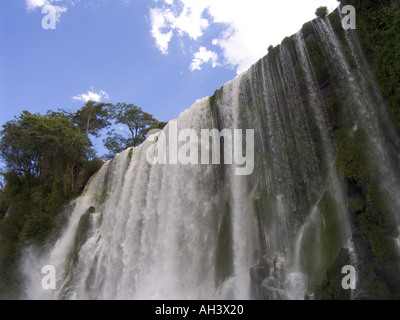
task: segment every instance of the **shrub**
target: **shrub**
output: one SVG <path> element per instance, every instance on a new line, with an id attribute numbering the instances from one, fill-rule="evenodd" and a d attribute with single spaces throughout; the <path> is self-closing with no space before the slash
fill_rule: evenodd
<path id="1" fill-rule="evenodd" d="M 325 18 L 328 14 L 329 12 L 327 7 L 326 6 L 322 6 L 318 8 L 317 8 L 315 13 L 317 17 L 321 18 Z"/>

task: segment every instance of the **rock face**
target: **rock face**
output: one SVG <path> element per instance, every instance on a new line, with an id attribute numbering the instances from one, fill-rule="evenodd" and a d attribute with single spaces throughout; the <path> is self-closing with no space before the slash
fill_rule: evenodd
<path id="1" fill-rule="evenodd" d="M 79 172 L 77 177 L 76 186 L 75 184 L 76 192 L 82 191 L 86 185 L 93 173 L 91 173 L 88 169 L 84 168 L 82 168 Z"/>
<path id="2" fill-rule="evenodd" d="M 250 269 L 251 289 L 251 297 L 254 299 L 264 299 L 263 284 L 264 279 L 267 279 L 269 275 L 269 269 L 267 272 L 266 268 L 260 265 L 256 265 Z"/>
<path id="3" fill-rule="evenodd" d="M 57 267 L 60 286 L 51 298 L 112 299 L 345 299 L 396 298 L 400 293 L 399 265 L 400 159 L 399 140 L 355 32 L 342 29 L 340 16 L 337 10 L 327 18 L 310 21 L 296 34 L 287 38 L 244 73 L 222 87 L 211 97 L 200 100 L 163 130 L 167 138 L 175 125 L 179 130 L 191 128 L 200 136 L 201 129 L 255 129 L 254 173 L 245 177 L 234 174 L 239 165 L 151 165 L 146 159 L 147 151 L 157 143 L 149 140 L 134 150 L 128 150 L 106 164 L 89 183 L 83 194 L 74 204 L 68 227 L 54 246 L 37 257 L 33 248 L 25 257 L 28 298 L 40 298 L 47 295 L 35 287 L 36 275 L 31 272 L 48 263 Z M 356 290 L 345 290 L 342 286 L 342 267 L 352 265 L 356 271 Z M 72 250 L 74 255 L 74 268 L 66 268 Z M 86 236 L 77 238 L 84 222 Z M 95 207 L 96 211 L 85 215 L 88 207 Z M 222 140 L 220 153 L 229 141 Z"/>
<path id="4" fill-rule="evenodd" d="M 342 248 L 339 253 L 337 257 L 333 263 L 327 271 L 326 278 L 320 287 L 316 287 L 315 297 L 316 299 L 341 300 L 349 300 L 351 297 L 351 290 L 345 290 L 342 286 L 342 280 L 344 276 L 342 273 L 342 269 L 344 266 L 351 265 L 351 262 L 348 250 Z"/>

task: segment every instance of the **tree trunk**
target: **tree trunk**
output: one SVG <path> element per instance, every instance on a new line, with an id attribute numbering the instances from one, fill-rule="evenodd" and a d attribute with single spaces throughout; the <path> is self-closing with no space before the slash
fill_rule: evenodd
<path id="1" fill-rule="evenodd" d="M 75 157 L 74 157 L 71 170 L 71 192 L 73 195 L 74 191 L 74 177 L 75 161 Z"/>
<path id="2" fill-rule="evenodd" d="M 91 113 L 89 113 L 87 121 L 87 125 L 86 132 L 89 137 L 89 130 L 91 117 Z"/>

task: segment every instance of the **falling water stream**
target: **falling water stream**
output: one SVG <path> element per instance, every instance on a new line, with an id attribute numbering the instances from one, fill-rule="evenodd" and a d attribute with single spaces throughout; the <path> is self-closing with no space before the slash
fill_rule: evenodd
<path id="1" fill-rule="evenodd" d="M 235 175 L 237 165 L 150 164 L 145 155 L 155 142 L 149 140 L 138 147 L 126 150 L 104 165 L 90 181 L 82 195 L 71 203 L 65 213 L 68 223 L 56 242 L 44 248 L 31 247 L 27 249 L 21 262 L 26 288 L 23 298 L 32 299 L 251 299 L 251 279 L 249 270 L 254 266 L 264 264 L 263 299 L 301 299 L 324 279 L 327 268 L 333 263 L 341 248 L 348 249 L 353 264 L 357 266 L 357 254 L 353 248 L 351 227 L 344 183 L 338 171 L 336 161 L 337 147 L 334 143 L 324 102 L 323 90 L 317 80 L 303 31 L 299 31 L 295 36 L 255 64 L 247 71 L 225 85 L 214 96 L 199 100 L 162 130 L 168 138 L 176 125 L 178 131 L 189 128 L 200 134 L 201 129 L 255 129 L 255 169 L 251 175 Z M 328 19 L 316 19 L 312 25 L 325 59 L 329 62 L 331 74 L 347 94 L 346 101 L 353 105 L 352 118 L 355 128 L 363 128 L 368 134 L 367 147 L 371 149 L 370 166 L 379 172 L 381 187 L 387 196 L 393 216 L 398 215 L 400 205 L 398 176 L 391 174 L 395 170 L 389 158 L 384 139 L 375 120 L 384 114 L 382 99 L 371 74 L 364 71 L 366 64 L 355 35 L 349 31 L 346 36 L 352 58 L 360 64 L 352 68 L 343 48 Z M 52 264 L 57 272 L 57 290 L 43 291 L 41 268 Z"/>

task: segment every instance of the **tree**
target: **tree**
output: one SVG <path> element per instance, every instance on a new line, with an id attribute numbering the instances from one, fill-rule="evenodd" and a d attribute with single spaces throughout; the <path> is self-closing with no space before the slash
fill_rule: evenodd
<path id="1" fill-rule="evenodd" d="M 167 122 L 161 122 L 157 121 L 150 126 L 141 131 L 143 139 L 146 139 L 147 134 L 152 130 L 160 130 L 164 129 L 164 127 L 169 123 Z"/>
<path id="2" fill-rule="evenodd" d="M 38 114 L 34 114 L 24 111 L 19 118 L 7 122 L 0 133 L 1 138 L 0 143 L 0 147 L 1 157 L 7 166 L 8 171 L 12 171 L 19 175 L 24 175 L 28 177 L 39 177 L 44 175 L 50 171 L 54 171 L 55 167 L 59 166 L 68 162 L 75 163 L 79 160 L 86 159 L 86 156 L 90 142 L 87 137 L 76 127 L 65 118 L 46 116 L 42 116 Z"/>
<path id="3" fill-rule="evenodd" d="M 5 172 L 0 171 L 0 299 L 4 292 L 10 292 L 18 289 L 18 279 L 16 264 L 22 249 L 26 244 L 35 243 L 43 244 L 59 225 L 57 217 L 61 210 L 73 197 L 78 195 L 91 175 L 101 167 L 102 163 L 99 159 L 88 160 L 90 152 L 90 141 L 86 133 L 69 119 L 64 112 L 49 112 L 45 115 L 34 114 L 24 111 L 19 117 L 5 123 L 0 133 L 0 158 L 5 165 Z"/>
<path id="4" fill-rule="evenodd" d="M 151 114 L 144 112 L 141 108 L 137 106 L 132 104 L 118 103 L 113 109 L 113 116 L 116 120 L 115 119 L 115 124 L 122 124 L 126 125 L 130 133 L 130 138 L 134 146 L 139 144 L 144 141 L 140 136 L 141 132 L 146 128 L 154 124 L 157 120 L 153 118 Z"/>
<path id="5" fill-rule="evenodd" d="M 317 17 L 321 18 L 325 18 L 328 14 L 329 12 L 327 7 L 326 6 L 322 6 L 318 8 L 317 8 L 315 13 Z"/>
<path id="6" fill-rule="evenodd" d="M 150 127 L 158 123 L 160 123 L 150 114 L 145 112 L 139 107 L 133 104 L 118 103 L 117 105 L 113 106 L 111 112 L 112 116 L 115 120 L 115 124 L 121 124 L 126 126 L 128 133 L 124 136 L 121 134 L 117 134 L 114 129 L 108 132 L 108 138 L 104 140 L 105 147 L 111 152 L 106 156 L 110 158 L 130 147 L 137 146 L 145 140 L 145 130 Z"/>
<path id="7" fill-rule="evenodd" d="M 100 130 L 108 127 L 112 124 L 108 121 L 110 118 L 110 112 L 109 110 L 112 106 L 112 104 L 101 103 L 97 103 L 93 101 L 88 101 L 81 109 L 71 116 L 71 120 L 84 132 L 88 135 L 90 134 L 96 137 L 100 137 Z"/>
<path id="8" fill-rule="evenodd" d="M 5 185 L 4 178 L 4 174 L 0 168 L 0 219 L 1 219 L 5 216 L 6 212 L 6 206 L 4 202 L 4 191 Z"/>
<path id="9" fill-rule="evenodd" d="M 6 180 L 7 185 L 7 177 L 14 177 L 27 182 L 29 188 L 35 184 L 47 185 L 48 189 L 44 188 L 41 193 L 49 192 L 58 184 L 58 198 L 68 197 L 76 191 L 75 184 L 77 174 L 82 166 L 87 163 L 90 152 L 90 141 L 85 133 L 84 133 L 66 118 L 46 115 L 32 114 L 24 110 L 20 117 L 6 123 L 0 133 L 0 157 L 5 163 L 7 167 Z"/>
<path id="10" fill-rule="evenodd" d="M 105 148 L 110 151 L 109 152 L 105 157 L 109 159 L 113 158 L 116 154 L 120 153 L 128 148 L 133 146 L 133 141 L 128 138 L 125 137 L 120 134 L 116 134 L 114 129 L 106 134 L 110 135 L 104 140 L 103 140 Z"/>

